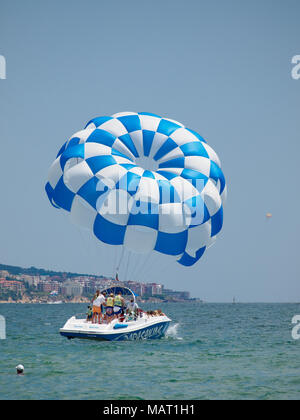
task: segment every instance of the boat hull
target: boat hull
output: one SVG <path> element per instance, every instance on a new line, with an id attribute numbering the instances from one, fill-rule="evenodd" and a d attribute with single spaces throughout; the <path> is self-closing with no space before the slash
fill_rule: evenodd
<path id="1" fill-rule="evenodd" d="M 88 339 L 106 341 L 129 341 L 149 339 L 158 339 L 164 336 L 168 328 L 171 321 L 166 316 L 164 321 L 150 322 L 148 324 L 133 326 L 135 325 L 129 325 L 125 328 L 115 329 L 112 326 L 101 332 L 101 325 L 92 324 L 83 326 L 77 325 L 71 326 L 66 324 L 60 331 L 61 335 L 70 339 L 75 338 Z"/>

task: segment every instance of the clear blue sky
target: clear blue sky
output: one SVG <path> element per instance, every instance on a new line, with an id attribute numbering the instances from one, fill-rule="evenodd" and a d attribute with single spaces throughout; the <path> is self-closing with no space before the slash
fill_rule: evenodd
<path id="1" fill-rule="evenodd" d="M 63 214 L 50 206 L 44 190 L 48 169 L 61 145 L 75 132 L 81 129 L 90 118 L 122 111 L 149 111 L 172 118 L 199 132 L 219 154 L 227 181 L 228 191 L 224 228 L 215 245 L 208 250 L 198 264 L 189 270 L 175 263 L 162 272 L 159 262 L 150 266 L 145 280 L 162 282 L 168 287 L 186 290 L 209 301 L 231 301 L 234 295 L 239 301 L 300 301 L 299 215 L 300 201 L 299 189 L 300 81 L 291 78 L 291 58 L 300 52 L 300 4 L 298 0 L 210 1 L 197 0 L 107 1 L 99 0 L 73 1 L 0 0 L 0 53 L 7 58 L 7 80 L 0 80 L 0 192 L 0 262 L 14 265 L 35 266 L 60 270 L 100 273 L 111 263 L 109 253 L 105 257 L 92 245 L 84 242 L 80 233 Z M 273 213 L 272 220 L 266 221 L 265 212 Z"/>

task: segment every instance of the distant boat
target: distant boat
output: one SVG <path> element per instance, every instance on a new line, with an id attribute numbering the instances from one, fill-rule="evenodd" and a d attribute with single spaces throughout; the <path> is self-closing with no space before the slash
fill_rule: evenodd
<path id="1" fill-rule="evenodd" d="M 234 296 L 233 298 L 233 302 L 231 303 L 235 304 L 236 302 L 236 300 Z"/>
<path id="2" fill-rule="evenodd" d="M 62 301 L 52 301 L 54 302 L 50 301 L 46 303 L 49 304 L 61 304 L 64 302 Z"/>

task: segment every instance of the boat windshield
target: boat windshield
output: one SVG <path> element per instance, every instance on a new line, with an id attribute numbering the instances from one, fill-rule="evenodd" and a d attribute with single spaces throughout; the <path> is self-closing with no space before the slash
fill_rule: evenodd
<path id="1" fill-rule="evenodd" d="M 134 303 L 137 295 L 130 289 L 126 287 L 118 286 L 111 286 L 101 291 L 101 293 L 105 292 L 107 296 L 108 295 L 112 293 L 116 296 L 117 295 L 121 292 L 122 296 L 127 300 L 134 299 Z"/>

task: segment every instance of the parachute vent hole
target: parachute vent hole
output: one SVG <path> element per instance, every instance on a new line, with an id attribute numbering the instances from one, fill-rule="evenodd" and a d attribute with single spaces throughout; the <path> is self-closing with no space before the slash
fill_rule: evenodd
<path id="1" fill-rule="evenodd" d="M 152 171 L 156 171 L 158 168 L 158 164 L 153 158 L 145 156 L 141 156 L 135 160 L 136 165 L 140 166 L 142 169 Z"/>

